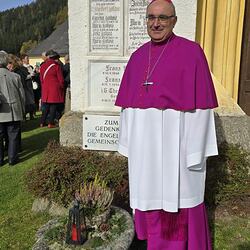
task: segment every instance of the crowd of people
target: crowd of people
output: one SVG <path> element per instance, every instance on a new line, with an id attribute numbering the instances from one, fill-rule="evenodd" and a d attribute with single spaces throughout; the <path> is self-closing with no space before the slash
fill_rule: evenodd
<path id="1" fill-rule="evenodd" d="M 46 126 L 50 128 L 56 127 L 64 111 L 66 92 L 70 94 L 70 77 L 69 56 L 65 55 L 65 65 L 60 60 L 60 56 L 55 50 L 50 50 L 42 53 L 43 62 L 32 66 L 29 61 L 29 55 L 23 54 L 18 57 L 15 55 L 6 53 L 5 51 L 0 51 L 0 139 L 0 165 L 4 165 L 4 152 L 7 148 L 8 154 L 8 159 L 9 165 L 14 165 L 19 161 L 18 154 L 21 149 L 21 120 L 32 120 L 36 117 L 36 112 L 41 111 L 42 113 L 40 123 L 40 127 Z"/>

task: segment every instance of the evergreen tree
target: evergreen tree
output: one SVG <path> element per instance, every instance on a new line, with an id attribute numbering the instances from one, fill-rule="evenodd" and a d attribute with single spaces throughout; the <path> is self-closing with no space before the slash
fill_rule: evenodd
<path id="1" fill-rule="evenodd" d="M 63 23 L 67 18 L 67 0 L 36 0 L 36 1 L 28 5 L 23 6 L 0 12 L 0 50 L 4 50 L 8 52 L 19 55 L 21 48 L 24 52 L 29 46 L 33 46 L 43 40 L 51 34 L 59 24 Z"/>
<path id="2" fill-rule="evenodd" d="M 23 42 L 23 43 L 20 50 L 20 54 L 26 54 L 26 53 L 37 45 L 37 41 L 28 40 L 30 41 L 26 42 Z"/>

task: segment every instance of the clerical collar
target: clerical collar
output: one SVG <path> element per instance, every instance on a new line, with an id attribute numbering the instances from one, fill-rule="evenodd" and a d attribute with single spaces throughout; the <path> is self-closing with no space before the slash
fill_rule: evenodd
<path id="1" fill-rule="evenodd" d="M 171 40 L 176 36 L 173 32 L 168 38 L 160 42 L 155 42 L 151 40 L 152 47 L 153 46 L 162 46 L 166 44 L 167 42 L 168 44 L 168 40 L 171 39 Z"/>

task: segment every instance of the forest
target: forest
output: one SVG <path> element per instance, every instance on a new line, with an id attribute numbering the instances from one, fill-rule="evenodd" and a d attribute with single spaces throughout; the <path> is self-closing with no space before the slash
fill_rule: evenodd
<path id="1" fill-rule="evenodd" d="M 35 46 L 41 41 L 47 37 L 55 30 L 57 26 L 64 22 L 67 18 L 68 12 L 67 4 L 67 0 L 36 0 L 30 4 L 0 12 L 0 50 L 4 50 L 9 53 L 12 53 L 18 55 L 26 52 Z"/>

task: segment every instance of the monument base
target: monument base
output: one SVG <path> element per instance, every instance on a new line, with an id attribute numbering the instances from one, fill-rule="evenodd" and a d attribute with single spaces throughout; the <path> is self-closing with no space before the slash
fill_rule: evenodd
<path id="1" fill-rule="evenodd" d="M 218 143 L 226 142 L 239 145 L 246 150 L 250 152 L 250 117 L 246 115 L 242 112 L 238 113 L 234 113 L 227 111 L 223 109 L 223 113 L 218 108 L 215 112 L 215 118 L 217 135 Z M 60 144 L 64 146 L 76 146 L 83 147 L 83 113 L 70 111 L 63 115 L 60 121 Z"/>
<path id="2" fill-rule="evenodd" d="M 81 112 L 76 112 L 70 111 L 66 113 L 65 113 L 60 120 L 59 126 L 60 128 L 60 144 L 64 146 L 77 146 L 82 147 L 83 143 L 83 137 L 82 133 L 83 129 L 83 113 Z"/>

